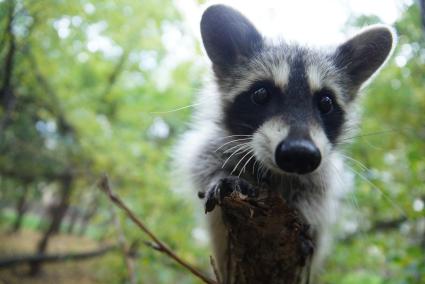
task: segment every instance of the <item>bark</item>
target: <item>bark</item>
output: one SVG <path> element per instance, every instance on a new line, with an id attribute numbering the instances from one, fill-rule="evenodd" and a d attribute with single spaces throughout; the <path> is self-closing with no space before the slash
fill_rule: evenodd
<path id="1" fill-rule="evenodd" d="M 66 230 L 68 234 L 72 234 L 74 231 L 75 226 L 79 217 L 79 213 L 75 210 L 71 210 L 73 211 L 69 213 L 71 214 L 67 214 L 71 217 L 69 217 L 69 221 L 68 225 L 67 230 Z M 69 209 L 68 211 L 70 211 Z"/>
<path id="2" fill-rule="evenodd" d="M 13 32 L 13 26 L 15 9 L 15 5 L 14 1 L 9 1 L 8 20 L 6 28 L 6 33 L 9 39 L 9 45 L 4 61 L 4 68 L 3 72 L 2 85 L 0 91 L 0 99 L 4 112 L 4 114 L 0 121 L 0 135 L 1 135 L 9 122 L 11 114 L 15 106 L 16 100 L 12 84 L 12 79 L 14 67 L 14 60 L 16 49 L 16 41 L 15 36 Z"/>
<path id="3" fill-rule="evenodd" d="M 221 205 L 224 221 L 228 229 L 229 251 L 229 257 L 227 265 L 228 279 L 221 279 L 220 283 L 235 283 L 239 284 L 258 283 L 281 283 L 290 284 L 309 283 L 309 270 L 315 244 L 308 234 L 308 226 L 296 210 L 288 206 L 278 193 L 270 193 L 265 198 L 254 201 L 244 200 L 236 194 L 226 197 Z"/>
<path id="4" fill-rule="evenodd" d="M 126 213 L 126 214 L 152 241 L 146 243 L 152 248 L 167 255 L 205 283 L 236 284 L 265 283 L 271 284 L 276 283 L 294 284 L 309 283 L 311 261 L 314 251 L 314 242 L 310 236 L 309 227 L 297 211 L 289 206 L 278 193 L 269 192 L 254 200 L 248 200 L 234 192 L 223 199 L 220 205 L 223 213 L 223 218 L 228 230 L 229 250 L 229 257 L 227 263 L 227 279 L 219 279 L 217 268 L 213 259 L 210 260 L 217 279 L 213 280 L 174 253 L 169 247 L 155 236 L 146 226 L 122 201 L 111 189 L 107 177 L 103 176 L 99 183 L 99 188 L 106 193 L 112 202 Z"/>
<path id="5" fill-rule="evenodd" d="M 13 256 L 14 257 L 0 259 L 0 269 L 12 267 L 17 265 L 26 264 L 43 263 L 52 262 L 56 262 L 74 260 L 81 260 L 90 258 L 100 256 L 117 248 L 116 244 L 110 246 L 106 246 L 102 248 L 87 252 L 76 253 L 56 254 L 37 254 L 33 255 Z"/>
<path id="6" fill-rule="evenodd" d="M 72 175 L 65 175 L 62 180 L 61 199 L 57 207 L 52 210 L 51 220 L 50 224 L 37 246 L 37 254 L 40 255 L 45 254 L 49 240 L 54 234 L 58 232 L 61 224 L 69 205 L 69 201 L 71 193 L 73 179 Z M 39 273 L 41 268 L 41 262 L 35 261 L 31 263 L 31 270 L 30 274 L 35 275 Z"/>
<path id="7" fill-rule="evenodd" d="M 16 208 L 16 212 L 17 216 L 15 220 L 12 228 L 12 232 L 16 232 L 20 230 L 24 216 L 26 212 L 27 208 L 27 200 L 29 192 L 29 185 L 25 184 L 23 190 L 22 194 L 19 199 Z"/>
<path id="8" fill-rule="evenodd" d="M 79 225 L 78 235 L 82 236 L 83 235 L 85 234 L 90 221 L 96 213 L 99 205 L 99 203 L 97 199 L 97 194 L 93 193 L 88 204 L 85 209 Z"/>
<path id="9" fill-rule="evenodd" d="M 89 206 L 85 212 L 81 220 L 80 225 L 78 232 L 78 236 L 79 234 L 81 236 L 85 234 L 88 226 L 89 222 L 96 213 L 98 209 L 98 202 L 94 199 L 89 205 Z"/>
<path id="10" fill-rule="evenodd" d="M 61 194 L 60 201 L 57 207 L 55 207 L 52 213 L 51 220 L 50 229 L 53 235 L 59 232 L 62 222 L 64 218 L 69 207 L 69 203 L 72 189 L 72 184 L 73 178 L 71 175 L 67 175 L 62 179 Z"/>

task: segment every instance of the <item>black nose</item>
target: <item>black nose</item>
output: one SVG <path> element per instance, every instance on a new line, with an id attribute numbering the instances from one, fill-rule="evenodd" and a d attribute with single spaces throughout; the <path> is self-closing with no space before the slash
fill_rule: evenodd
<path id="1" fill-rule="evenodd" d="M 321 155 L 319 149 L 311 141 L 304 139 L 300 139 L 298 140 L 285 140 L 280 143 L 277 147 L 275 154 L 275 159 L 277 164 L 280 168 L 286 172 L 291 173 L 304 174 L 309 173 L 315 170 L 319 165 L 321 161 Z"/>

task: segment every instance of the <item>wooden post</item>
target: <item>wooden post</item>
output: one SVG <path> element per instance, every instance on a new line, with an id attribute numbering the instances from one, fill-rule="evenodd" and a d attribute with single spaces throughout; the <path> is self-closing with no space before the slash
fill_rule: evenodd
<path id="1" fill-rule="evenodd" d="M 314 243 L 308 235 L 309 227 L 295 209 L 289 207 L 278 193 L 270 193 L 266 198 L 254 202 L 241 199 L 236 193 L 226 197 L 221 205 L 224 221 L 228 229 L 229 248 L 228 271 L 228 279 L 222 279 L 223 284 L 278 283 L 293 284 L 308 283 L 310 276 L 310 268 L 311 260 L 314 250 Z"/>

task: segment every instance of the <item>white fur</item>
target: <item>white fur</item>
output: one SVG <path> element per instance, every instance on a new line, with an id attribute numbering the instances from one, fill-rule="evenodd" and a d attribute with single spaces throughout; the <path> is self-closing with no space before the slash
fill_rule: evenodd
<path id="1" fill-rule="evenodd" d="M 335 68 L 330 62 L 325 61 L 317 62 L 316 56 L 312 56 L 307 59 L 306 64 L 306 74 L 307 78 L 312 94 L 324 88 L 328 88 L 336 94 L 335 99 L 339 105 L 345 106 L 346 102 L 342 96 L 343 90 L 338 82 L 339 82 L 339 72 Z"/>
<path id="2" fill-rule="evenodd" d="M 230 134 L 222 124 L 225 106 L 233 101 L 237 95 L 245 91 L 255 82 L 261 80 L 271 80 L 284 91 L 290 77 L 290 62 L 299 55 L 300 47 L 283 44 L 268 50 L 260 56 L 253 58 L 249 64 L 241 66 L 234 71 L 231 78 L 222 78 L 220 87 L 213 81 L 209 82 L 209 86 L 200 97 L 192 129 L 183 136 L 175 152 L 175 167 L 178 173 L 176 177 L 185 181 L 184 188 L 191 188 L 195 191 L 206 191 L 220 179 L 229 175 L 221 171 L 223 161 L 217 161 L 217 157 L 211 151 L 211 146 Z M 309 125 L 310 135 L 312 139 L 321 152 L 322 160 L 321 165 L 314 172 L 298 177 L 301 183 L 300 188 L 277 188 L 282 191 L 295 191 L 299 189 L 308 189 L 312 190 L 311 198 L 307 197 L 298 201 L 295 205 L 313 228 L 318 232 L 319 237 L 315 253 L 313 267 L 317 270 L 330 244 L 330 228 L 338 216 L 339 200 L 343 194 L 347 193 L 352 184 L 351 176 L 347 175 L 343 161 L 336 148 L 333 149 L 324 132 L 319 125 Z M 341 137 L 347 136 L 348 130 L 354 120 L 354 104 L 347 99 L 343 83 L 344 78 L 334 66 L 328 52 L 316 50 L 303 49 L 308 83 L 313 92 L 325 87 L 330 88 L 335 94 L 337 102 L 341 105 L 348 114 L 346 126 Z M 268 120 L 254 132 L 250 145 L 254 151 L 255 157 L 269 169 L 286 176 L 276 165 L 274 158 L 274 153 L 279 143 L 286 138 L 289 132 L 289 125 L 285 125 L 281 119 L 274 117 Z M 219 207 L 207 214 L 207 224 L 209 229 L 213 252 L 222 279 L 225 279 L 227 240 L 227 232 L 222 221 L 221 209 Z M 200 180 L 203 174 L 212 176 L 207 182 Z M 314 195 L 314 190 L 321 191 L 322 195 Z M 192 169 L 197 165 L 197 173 Z"/>
<path id="3" fill-rule="evenodd" d="M 271 74 L 270 74 L 272 79 L 276 85 L 277 86 L 284 90 L 286 86 L 288 83 L 290 71 L 290 69 L 289 65 L 286 61 L 282 61 L 278 64 L 274 65 L 270 67 Z"/>
<path id="4" fill-rule="evenodd" d="M 276 170 L 280 171 L 276 164 L 274 156 L 275 150 L 280 142 L 284 140 L 287 136 L 289 132 L 289 128 L 277 117 L 273 119 L 271 119 L 262 125 L 254 134 L 252 142 L 254 151 L 256 156 L 258 160 L 268 167 Z"/>
<path id="5" fill-rule="evenodd" d="M 323 74 L 317 65 L 310 65 L 307 67 L 306 74 L 307 72 L 307 77 L 310 88 L 313 92 L 316 91 L 320 90 L 323 86 Z"/>
<path id="6" fill-rule="evenodd" d="M 310 135 L 313 141 L 316 146 L 320 151 L 322 157 L 326 157 L 326 156 L 330 155 L 331 149 L 332 148 L 330 143 L 322 129 L 315 125 L 311 125 L 309 128 L 310 131 Z"/>

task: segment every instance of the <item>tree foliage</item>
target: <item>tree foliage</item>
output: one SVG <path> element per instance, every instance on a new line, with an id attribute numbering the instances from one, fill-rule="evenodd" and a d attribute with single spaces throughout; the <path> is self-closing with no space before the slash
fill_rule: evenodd
<path id="1" fill-rule="evenodd" d="M 69 210 L 84 215 L 96 204 L 86 235 L 99 240 L 116 238 L 116 232 L 111 223 L 111 208 L 106 199 L 97 193 L 95 183 L 102 173 L 107 173 L 124 200 L 160 238 L 170 245 L 184 258 L 207 270 L 209 266 L 209 257 L 202 230 L 196 220 L 195 209 L 185 190 L 172 188 L 169 159 L 175 138 L 186 128 L 191 108 L 170 112 L 162 112 L 189 105 L 202 82 L 205 66 L 201 64 L 198 45 L 183 23 L 179 12 L 171 0 L 118 1 L 108 0 L 51 1 L 3 0 L 0 5 L 0 187 L 1 210 L 0 221 L 3 228 L 10 224 L 10 208 L 15 206 L 27 187 L 31 189 L 26 201 L 47 212 L 46 201 L 59 199 L 63 177 L 72 177 L 72 191 L 69 197 Z M 425 93 L 425 37 L 420 22 L 418 5 L 412 4 L 405 6 L 396 26 L 400 39 L 393 58 L 362 97 L 362 122 L 354 144 L 344 149 L 355 174 L 356 190 L 346 200 L 351 208 L 339 231 L 340 240 L 328 260 L 322 283 L 425 283 L 424 203 L 425 199 Z M 196 283 L 193 278 L 151 249 L 142 245 L 139 249 L 137 274 L 144 283 Z M 120 283 L 126 278 L 124 263 L 118 253 L 100 261 L 96 275 L 103 281 Z M 143 238 L 134 226 L 122 218 L 122 224 L 130 243 Z M 33 220 L 41 223 L 40 229 L 45 230 L 46 222 L 40 214 L 31 211 L 23 224 L 35 228 Z M 359 26 L 379 21 L 377 17 L 362 16 L 349 21 L 348 27 Z M 401 219 L 394 227 L 374 229 L 379 222 Z M 175 54 L 175 48 L 187 49 L 189 56 Z M 62 230 L 68 225 L 69 219 L 64 219 Z"/>
<path id="2" fill-rule="evenodd" d="M 355 192 L 347 198 L 352 208 L 347 229 L 358 232 L 356 237 L 338 244 L 335 251 L 331 256 L 327 269 L 331 271 L 323 277 L 325 283 L 422 283 L 425 279 L 425 244 L 423 223 L 424 219 L 425 183 L 424 177 L 425 161 L 425 118 L 424 114 L 425 102 L 425 31 L 421 30 L 419 8 L 416 4 L 405 7 L 401 17 L 397 20 L 395 27 L 399 37 L 398 44 L 391 60 L 363 95 L 362 100 L 362 120 L 359 132 L 354 144 L 345 152 L 352 157 L 347 159 L 356 175 L 356 183 Z M 350 26 L 363 26 L 380 22 L 378 17 L 361 16 L 349 22 Z M 401 220 L 384 229 L 374 229 L 381 220 Z"/>

